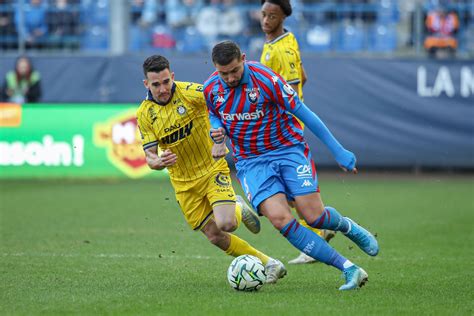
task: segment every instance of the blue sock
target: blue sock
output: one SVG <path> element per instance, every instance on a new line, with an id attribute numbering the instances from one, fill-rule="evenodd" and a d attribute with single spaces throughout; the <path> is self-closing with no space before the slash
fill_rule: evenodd
<path id="1" fill-rule="evenodd" d="M 293 246 L 308 255 L 320 261 L 333 266 L 342 271 L 344 270 L 344 263 L 350 263 L 347 259 L 342 256 L 334 249 L 322 238 L 310 230 L 298 223 L 296 219 L 291 220 L 280 232 Z"/>
<path id="2" fill-rule="evenodd" d="M 314 228 L 323 229 L 327 229 L 335 231 L 340 231 L 346 234 L 349 229 L 349 223 L 335 208 L 327 206 L 324 210 L 321 216 L 312 223 L 308 223 L 308 225 Z"/>

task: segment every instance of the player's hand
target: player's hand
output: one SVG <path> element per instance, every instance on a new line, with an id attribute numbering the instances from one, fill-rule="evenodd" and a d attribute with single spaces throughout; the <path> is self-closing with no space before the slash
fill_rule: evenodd
<path id="1" fill-rule="evenodd" d="M 217 143 L 213 145 L 212 150 L 212 155 L 215 160 L 217 160 L 222 158 L 226 156 L 228 152 L 225 142 L 222 142 L 217 144 Z"/>
<path id="2" fill-rule="evenodd" d="M 226 134 L 225 129 L 222 127 L 221 127 L 217 129 L 211 129 L 210 131 L 210 135 L 215 144 L 220 144 L 225 142 L 225 138 Z"/>
<path id="3" fill-rule="evenodd" d="M 336 160 L 343 171 L 344 170 L 345 172 L 349 171 L 355 174 L 358 172 L 356 166 L 355 168 L 356 162 L 356 157 L 352 152 L 345 149 L 339 153 L 336 158 Z"/>
<path id="4" fill-rule="evenodd" d="M 177 155 L 173 153 L 170 149 L 166 149 L 161 155 L 159 159 L 162 166 L 166 167 L 173 166 L 177 161 Z"/>

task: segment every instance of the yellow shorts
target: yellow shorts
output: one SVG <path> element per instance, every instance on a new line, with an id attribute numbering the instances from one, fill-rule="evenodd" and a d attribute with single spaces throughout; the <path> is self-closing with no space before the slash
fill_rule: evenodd
<path id="1" fill-rule="evenodd" d="M 212 216 L 212 210 L 214 206 L 225 204 L 235 204 L 235 193 L 232 186 L 229 168 L 225 159 L 221 159 L 215 170 L 206 175 L 196 180 L 183 182 L 177 181 L 171 181 L 175 190 L 176 198 L 186 220 L 193 230 L 198 230 L 202 228 Z"/>

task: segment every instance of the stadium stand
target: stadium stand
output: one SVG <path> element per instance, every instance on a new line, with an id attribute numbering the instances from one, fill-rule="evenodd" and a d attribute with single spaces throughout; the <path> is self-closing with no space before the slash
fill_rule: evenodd
<path id="1" fill-rule="evenodd" d="M 236 40 L 246 51 L 255 52 L 261 49 L 263 38 L 259 23 L 260 6 L 258 2 L 247 0 L 242 1 L 228 0 L 124 0 L 118 1 L 102 0 L 0 0 L 0 50 L 6 53 L 18 51 L 55 51 L 96 52 L 107 53 L 111 49 L 112 33 L 111 9 L 115 6 L 126 5 L 129 13 L 128 25 L 123 25 L 121 36 L 127 39 L 127 51 L 136 53 L 158 49 L 192 54 L 206 52 L 217 41 L 225 38 Z M 453 35 L 457 51 L 462 54 L 473 54 L 474 12 L 474 2 L 467 0 L 318 0 L 292 0 L 293 14 L 286 21 L 286 27 L 297 36 L 303 52 L 329 53 L 395 54 L 408 52 L 423 54 L 422 48 L 429 36 L 433 36 L 433 29 L 426 26 L 426 21 L 434 9 L 441 6 L 457 17 L 458 26 Z"/>

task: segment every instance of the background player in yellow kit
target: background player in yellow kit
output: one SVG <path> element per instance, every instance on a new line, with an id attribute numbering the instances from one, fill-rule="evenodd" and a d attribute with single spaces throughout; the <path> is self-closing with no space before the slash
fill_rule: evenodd
<path id="1" fill-rule="evenodd" d="M 305 71 L 302 62 L 298 43 L 293 33 L 285 29 L 283 24 L 286 18 L 292 14 L 292 9 L 290 0 L 261 0 L 262 5 L 261 10 L 261 27 L 265 35 L 266 39 L 261 56 L 260 62 L 282 76 L 292 87 L 297 93 L 300 99 L 303 101 L 303 86 L 307 79 Z M 300 224 L 312 230 L 319 235 L 323 237 L 328 241 L 335 236 L 335 232 L 324 230 L 319 230 L 308 226 L 305 221 L 300 219 Z M 317 260 L 301 252 L 299 256 L 289 261 L 290 264 L 294 264 L 311 263 Z M 302 127 L 304 125 L 300 120 Z"/>
<path id="2" fill-rule="evenodd" d="M 143 65 L 145 78 L 143 82 L 148 91 L 146 100 L 142 102 L 137 112 L 137 119 L 147 162 L 150 168 L 155 170 L 168 169 L 172 185 L 175 190 L 176 198 L 187 222 L 193 229 L 202 231 L 210 242 L 232 256 L 248 254 L 258 257 L 264 263 L 267 276 L 267 283 L 274 283 L 286 274 L 286 269 L 280 261 L 269 257 L 251 246 L 245 241 L 230 232 L 234 231 L 242 220 L 250 231 L 257 234 L 261 228 L 257 214 L 253 212 L 240 196 L 236 196 L 232 187 L 229 168 L 225 159 L 215 160 L 212 155 L 213 146 L 226 146 L 225 143 L 215 145 L 209 136 L 210 126 L 202 85 L 188 82 L 175 82 L 167 59 L 159 55 L 153 55 L 146 59 Z"/>

